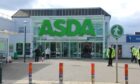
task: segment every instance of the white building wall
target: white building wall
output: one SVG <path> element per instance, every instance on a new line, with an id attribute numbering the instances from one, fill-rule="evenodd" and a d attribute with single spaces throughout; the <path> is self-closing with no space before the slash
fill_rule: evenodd
<path id="1" fill-rule="evenodd" d="M 11 44 L 15 45 L 14 46 L 14 53 L 16 50 L 16 43 L 24 43 L 25 32 L 24 34 L 24 32 L 26 26 L 26 43 L 30 43 L 31 45 L 31 50 L 30 48 L 31 55 L 28 56 L 32 56 L 32 50 L 33 52 L 32 48 L 33 44 L 32 45 L 33 40 L 32 27 L 31 23 L 32 23 L 30 18 L 13 18 L 13 22 L 14 20 L 16 27 L 15 25 L 14 31 L 18 33 L 18 34 L 11 37 Z M 23 32 L 19 32 L 20 27 L 21 28 L 23 29 Z M 24 49 L 24 44 L 23 46 L 23 51 Z M 22 54 L 21 57 L 23 56 Z M 17 39 L 14 39 L 15 38 Z"/>
<path id="2" fill-rule="evenodd" d="M 13 21 L 9 19 L 2 17 L 0 17 L 0 32 L 1 30 L 0 35 L 0 39 L 2 43 L 3 45 L 4 43 L 4 48 L 0 50 L 3 50 L 0 52 L 4 53 L 5 58 L 6 56 L 10 56 L 9 51 L 9 43 L 10 39 L 9 41 L 10 37 L 9 32 L 13 32 L 14 26 L 15 26 Z M 6 30 L 6 31 L 5 32 L 5 30 Z"/>
<path id="3" fill-rule="evenodd" d="M 126 40 L 126 35 L 124 35 L 118 39 L 118 45 L 122 45 L 122 58 L 131 58 L 131 52 L 130 48 L 133 46 L 136 46 L 134 47 L 139 48 L 140 44 L 140 43 L 127 43 Z M 110 34 L 109 39 L 109 45 L 113 45 L 111 44 L 115 45 L 116 43 L 116 41 Z"/>
<path id="4" fill-rule="evenodd" d="M 11 20 L 6 18 L 0 17 L 0 29 L 3 29 L 11 31 L 13 30 L 15 25 L 14 26 L 14 21 Z"/>

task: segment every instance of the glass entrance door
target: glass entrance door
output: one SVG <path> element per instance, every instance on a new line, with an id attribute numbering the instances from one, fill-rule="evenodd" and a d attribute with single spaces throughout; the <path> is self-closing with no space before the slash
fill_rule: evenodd
<path id="1" fill-rule="evenodd" d="M 96 43 L 96 58 L 101 58 L 103 54 L 103 46 L 102 48 L 103 44 L 104 43 L 98 42 L 100 43 Z"/>
<path id="2" fill-rule="evenodd" d="M 91 54 L 92 58 L 95 58 L 96 56 L 96 43 L 92 43 L 92 50 Z"/>
<path id="3" fill-rule="evenodd" d="M 69 42 L 62 42 L 62 57 L 69 57 Z"/>
<path id="4" fill-rule="evenodd" d="M 76 42 L 71 42 L 70 45 L 70 56 L 73 58 L 78 58 L 80 54 L 80 52 L 78 50 L 78 43 Z"/>
<path id="5" fill-rule="evenodd" d="M 60 42 L 56 42 L 56 58 L 58 58 L 62 57 L 62 44 Z"/>
<path id="6" fill-rule="evenodd" d="M 51 58 L 56 57 L 56 42 L 52 42 L 49 44 L 51 44 L 50 48 L 51 52 Z"/>
<path id="7" fill-rule="evenodd" d="M 85 42 L 81 43 L 81 52 L 82 50 L 81 57 L 84 58 L 91 58 L 92 47 L 92 43 L 90 42 Z"/>

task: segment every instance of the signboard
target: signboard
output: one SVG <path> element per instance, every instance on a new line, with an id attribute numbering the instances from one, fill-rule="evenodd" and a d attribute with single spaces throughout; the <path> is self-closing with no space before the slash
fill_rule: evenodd
<path id="1" fill-rule="evenodd" d="M 30 55 L 30 43 L 26 43 L 25 52 L 26 55 Z"/>
<path id="2" fill-rule="evenodd" d="M 134 42 L 135 43 L 140 42 L 140 35 L 127 35 L 126 38 L 126 42 L 131 42 L 129 43 Z"/>
<path id="3" fill-rule="evenodd" d="M 96 34 L 95 35 L 95 30 L 94 25 L 91 19 L 84 19 L 82 22 L 82 24 L 79 20 L 75 19 L 57 19 L 52 22 L 48 19 L 45 19 L 41 24 L 40 31 L 39 29 L 39 34 L 40 36 L 44 35 L 48 34 L 46 35 L 55 36 L 66 36 L 64 35 L 69 36 L 79 36 L 88 35 L 95 36 Z"/>
<path id="4" fill-rule="evenodd" d="M 116 39 L 116 83 L 118 83 L 118 51 L 117 53 L 118 47 L 117 48 L 118 43 L 118 38 L 120 38 L 123 34 L 124 32 L 122 26 L 121 26 L 117 24 L 115 25 L 113 25 L 111 29 L 111 32 L 112 36 Z"/>
<path id="5" fill-rule="evenodd" d="M 13 44 L 9 44 L 9 52 L 14 52 L 14 48 Z"/>
<path id="6" fill-rule="evenodd" d="M 16 51 L 18 55 L 22 55 L 23 53 L 23 43 L 17 43 L 16 46 Z"/>
<path id="7" fill-rule="evenodd" d="M 117 39 L 121 37 L 122 36 L 124 32 L 122 26 L 118 25 L 113 25 L 111 29 L 111 33 L 113 37 Z"/>

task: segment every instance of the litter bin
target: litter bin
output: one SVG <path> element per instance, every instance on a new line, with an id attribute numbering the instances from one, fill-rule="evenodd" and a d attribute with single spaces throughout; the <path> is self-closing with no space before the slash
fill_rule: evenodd
<path id="1" fill-rule="evenodd" d="M 18 57 L 17 52 L 14 52 L 14 59 L 18 59 Z"/>

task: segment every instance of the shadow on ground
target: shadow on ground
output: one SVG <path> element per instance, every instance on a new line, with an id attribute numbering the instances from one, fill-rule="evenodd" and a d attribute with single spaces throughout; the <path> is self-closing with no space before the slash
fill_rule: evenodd
<path id="1" fill-rule="evenodd" d="M 10 64 L 4 64 L 2 68 L 3 68 L 2 71 L 3 78 L 2 78 L 5 82 L 5 80 L 8 81 L 8 80 L 12 82 L 9 84 L 12 84 L 16 81 L 20 80 L 26 77 L 28 77 L 28 63 L 12 63 Z M 34 63 L 33 64 L 33 73 L 35 73 L 48 66 L 50 65 L 48 64 Z"/>

